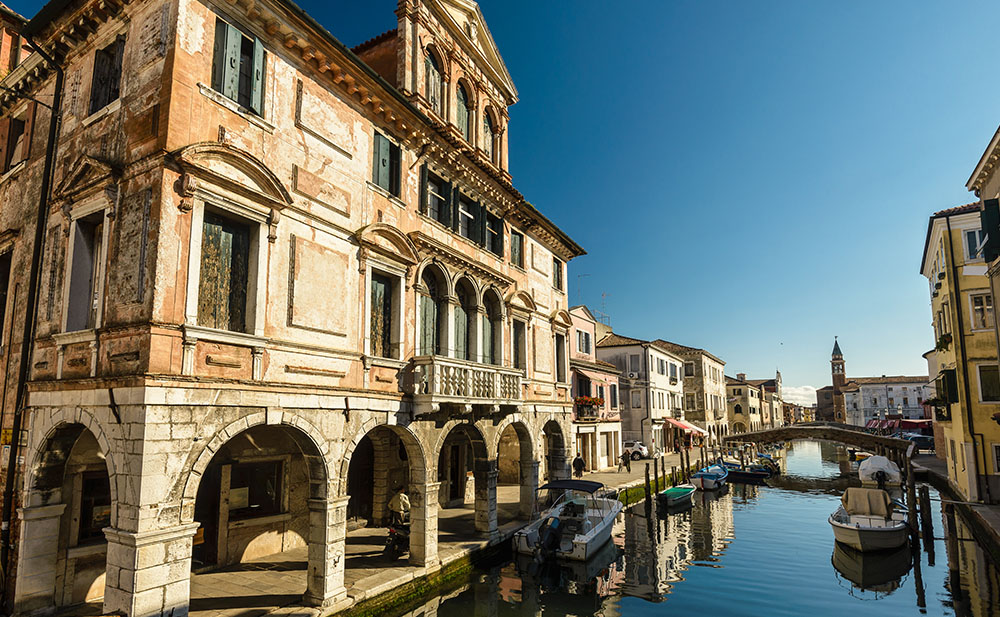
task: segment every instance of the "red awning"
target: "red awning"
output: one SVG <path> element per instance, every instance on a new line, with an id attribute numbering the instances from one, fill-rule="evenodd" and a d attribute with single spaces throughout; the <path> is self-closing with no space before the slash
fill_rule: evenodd
<path id="1" fill-rule="evenodd" d="M 690 431 L 690 429 L 682 423 L 676 419 L 669 417 L 663 419 L 676 427 L 686 431 Z"/>
<path id="2" fill-rule="evenodd" d="M 900 422 L 900 427 L 903 428 L 919 429 L 930 428 L 932 425 L 932 420 L 928 419 L 905 419 Z"/>
<path id="3" fill-rule="evenodd" d="M 875 419 L 870 419 L 866 424 L 866 428 L 878 428 L 879 420 Z"/>

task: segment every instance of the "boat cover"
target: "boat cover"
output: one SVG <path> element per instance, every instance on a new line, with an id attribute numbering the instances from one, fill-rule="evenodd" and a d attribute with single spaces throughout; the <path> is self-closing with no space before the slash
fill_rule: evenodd
<path id="1" fill-rule="evenodd" d="M 892 502 L 887 492 L 883 490 L 854 487 L 848 487 L 844 493 L 841 500 L 844 507 L 848 514 L 853 515 L 881 516 L 887 519 L 891 518 Z"/>
<path id="2" fill-rule="evenodd" d="M 602 483 L 593 481 L 568 479 L 552 481 L 540 486 L 538 490 L 547 489 L 555 489 L 576 490 L 588 493 L 594 493 L 600 490 L 605 486 Z"/>
<path id="3" fill-rule="evenodd" d="M 886 482 L 893 483 L 899 483 L 901 480 L 901 474 L 897 465 L 884 456 L 870 456 L 859 464 L 859 476 L 862 482 L 876 483 L 875 475 L 877 471 L 883 471 L 886 475 Z"/>

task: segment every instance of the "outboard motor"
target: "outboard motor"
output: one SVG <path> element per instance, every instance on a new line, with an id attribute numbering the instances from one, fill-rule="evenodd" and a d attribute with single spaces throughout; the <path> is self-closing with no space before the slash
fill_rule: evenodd
<path id="1" fill-rule="evenodd" d="M 886 483 L 888 479 L 887 474 L 882 470 L 878 470 L 872 475 L 877 484 L 877 488 L 881 490 L 885 490 Z"/>
<path id="2" fill-rule="evenodd" d="M 540 525 L 538 533 L 538 539 L 535 549 L 535 557 L 536 561 L 540 562 L 559 547 L 562 533 L 562 523 L 558 517 L 550 516 Z"/>
<path id="3" fill-rule="evenodd" d="M 401 525 L 394 525 L 388 528 L 388 535 L 386 539 L 386 545 L 383 551 L 383 555 L 390 561 L 395 561 L 401 554 L 409 552 L 410 530 L 408 525 L 405 524 Z"/>

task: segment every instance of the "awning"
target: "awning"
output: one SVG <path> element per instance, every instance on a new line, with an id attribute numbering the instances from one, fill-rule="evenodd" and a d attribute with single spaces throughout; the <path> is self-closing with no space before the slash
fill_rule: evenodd
<path id="1" fill-rule="evenodd" d="M 704 434 L 704 435 L 708 435 L 708 431 L 705 430 L 685 420 L 679 421 L 686 426 L 688 430 Z"/>
<path id="2" fill-rule="evenodd" d="M 677 428 L 688 431 L 690 430 L 686 425 L 675 419 L 667 416 L 664 420 L 669 423 L 673 425 Z"/>
<path id="3" fill-rule="evenodd" d="M 615 381 L 616 375 L 612 373 L 604 373 L 592 370 L 589 370 L 574 366 L 573 371 L 581 373 L 587 377 L 593 382 L 606 386 L 612 383 L 618 383 Z"/>
<path id="4" fill-rule="evenodd" d="M 879 428 L 879 420 L 875 419 L 870 419 L 866 424 L 866 428 L 876 429 Z"/>
<path id="5" fill-rule="evenodd" d="M 929 428 L 932 426 L 932 419 L 905 419 L 900 422 L 900 428 L 920 429 Z"/>

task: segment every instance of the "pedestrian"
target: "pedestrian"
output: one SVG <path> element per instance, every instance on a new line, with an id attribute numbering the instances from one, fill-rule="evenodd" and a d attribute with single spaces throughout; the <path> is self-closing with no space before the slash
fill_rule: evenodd
<path id="1" fill-rule="evenodd" d="M 407 495 L 404 488 L 399 488 L 398 491 L 388 503 L 388 508 L 391 514 L 391 523 L 395 525 L 402 525 L 409 522 L 410 501 Z"/>
<path id="2" fill-rule="evenodd" d="M 578 452 L 576 456 L 572 462 L 572 466 L 575 474 L 577 478 L 581 478 L 585 467 L 585 462 L 580 453 Z"/>
<path id="3" fill-rule="evenodd" d="M 630 473 L 630 465 L 631 457 L 629 452 L 624 452 L 619 456 L 620 462 L 619 461 L 618 473 L 624 468 L 626 472 Z"/>

